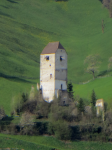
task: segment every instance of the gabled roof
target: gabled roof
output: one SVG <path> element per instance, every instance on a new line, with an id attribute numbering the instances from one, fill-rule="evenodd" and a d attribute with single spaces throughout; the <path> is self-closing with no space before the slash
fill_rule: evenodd
<path id="1" fill-rule="evenodd" d="M 64 49 L 64 47 L 60 44 L 59 40 L 58 42 L 52 42 L 48 43 L 48 44 L 43 50 L 41 54 L 45 54 L 56 53 L 57 49 Z"/>

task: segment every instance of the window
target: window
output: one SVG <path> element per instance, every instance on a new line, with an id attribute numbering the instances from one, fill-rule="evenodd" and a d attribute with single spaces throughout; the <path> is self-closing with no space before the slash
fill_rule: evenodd
<path id="1" fill-rule="evenodd" d="M 45 60 L 49 60 L 49 56 L 44 57 L 47 59 Z"/>
<path id="2" fill-rule="evenodd" d="M 63 101 L 63 105 L 65 105 L 65 101 Z"/>
<path id="3" fill-rule="evenodd" d="M 62 89 L 62 83 L 61 85 L 61 91 Z"/>
<path id="4" fill-rule="evenodd" d="M 50 80 L 52 78 L 52 74 L 50 74 Z"/>
<path id="5" fill-rule="evenodd" d="M 60 56 L 60 61 L 62 61 L 62 56 Z"/>

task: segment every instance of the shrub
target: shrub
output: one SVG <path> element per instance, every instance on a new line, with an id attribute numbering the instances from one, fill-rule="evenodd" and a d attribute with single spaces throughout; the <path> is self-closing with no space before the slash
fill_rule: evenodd
<path id="1" fill-rule="evenodd" d="M 82 98 L 80 98 L 78 106 L 77 106 L 79 113 L 83 113 L 85 110 L 85 106 L 84 102 Z"/>
<path id="2" fill-rule="evenodd" d="M 43 100 L 40 104 L 40 111 L 39 111 L 42 117 L 43 116 L 44 118 L 48 118 L 48 114 L 50 113 L 50 108 L 51 104 L 44 101 Z"/>
<path id="3" fill-rule="evenodd" d="M 55 134 L 56 138 L 57 138 L 61 140 L 70 140 L 71 138 L 71 130 L 67 123 L 59 120 L 57 121 L 54 123 L 55 122 L 50 122 L 48 128 L 48 132 L 49 130 L 50 134 Z"/>
<path id="4" fill-rule="evenodd" d="M 72 94 L 74 93 L 73 90 L 73 86 L 71 82 L 70 81 L 67 85 L 68 95 L 69 93 L 69 98 L 73 99 L 74 95 Z"/>
<path id="5" fill-rule="evenodd" d="M 26 112 L 24 112 L 21 117 L 20 124 L 22 127 L 23 127 L 27 125 L 34 125 L 34 118 L 30 113 Z"/>
<path id="6" fill-rule="evenodd" d="M 33 114 L 34 113 L 35 113 L 36 108 L 37 104 L 37 101 L 35 100 L 31 100 L 33 101 L 28 101 L 22 105 L 21 110 L 23 112 L 28 112 Z"/>
<path id="7" fill-rule="evenodd" d="M 22 94 L 19 94 L 15 96 L 12 98 L 12 104 L 11 102 L 13 112 L 10 113 L 14 114 L 18 113 L 16 114 L 20 115 L 21 108 L 24 103 L 25 100 L 26 102 L 26 95 L 24 94 L 20 95 Z"/>

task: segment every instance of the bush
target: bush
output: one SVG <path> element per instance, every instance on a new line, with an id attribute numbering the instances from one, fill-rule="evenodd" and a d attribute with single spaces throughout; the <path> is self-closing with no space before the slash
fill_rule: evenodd
<path id="1" fill-rule="evenodd" d="M 26 93 L 21 93 L 23 94 L 19 94 L 13 97 L 12 100 L 12 104 L 11 102 L 12 107 L 12 111 L 11 114 L 13 115 L 17 113 L 17 115 L 20 115 L 21 109 L 24 104 L 28 99 L 28 94 Z"/>
<path id="2" fill-rule="evenodd" d="M 83 113 L 85 110 L 85 106 L 84 102 L 82 98 L 80 98 L 79 103 L 77 106 L 79 113 Z"/>
<path id="3" fill-rule="evenodd" d="M 71 138 L 71 130 L 67 123 L 59 120 L 54 123 L 53 121 L 49 123 L 48 128 L 48 132 L 51 134 L 55 134 L 56 138 L 60 139 L 61 140 L 70 140 Z"/>
<path id="4" fill-rule="evenodd" d="M 35 100 L 31 100 L 33 101 L 28 101 L 22 105 L 21 110 L 23 112 L 28 112 L 34 114 L 36 109 L 37 103 L 37 101 Z"/>
<path id="5" fill-rule="evenodd" d="M 43 100 L 40 104 L 40 111 L 39 111 L 42 117 L 43 116 L 44 118 L 48 118 L 48 114 L 50 113 L 50 108 L 51 104 L 44 101 Z"/>
<path id="6" fill-rule="evenodd" d="M 24 112 L 22 115 L 20 122 L 20 125 L 23 127 L 27 125 L 34 125 L 34 117 L 30 114 L 28 112 Z"/>
<path id="7" fill-rule="evenodd" d="M 70 128 L 67 124 L 66 122 L 58 121 L 55 125 L 55 134 L 56 138 L 60 139 L 61 140 L 70 140 L 71 138 L 71 132 Z"/>

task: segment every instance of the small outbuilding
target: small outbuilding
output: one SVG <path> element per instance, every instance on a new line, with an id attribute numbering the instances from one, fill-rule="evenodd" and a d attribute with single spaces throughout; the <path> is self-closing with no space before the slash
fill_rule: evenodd
<path id="1" fill-rule="evenodd" d="M 104 110 L 104 100 L 102 99 L 98 99 L 96 102 L 97 114 L 98 115 L 101 113 L 99 112 Z"/>

